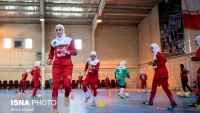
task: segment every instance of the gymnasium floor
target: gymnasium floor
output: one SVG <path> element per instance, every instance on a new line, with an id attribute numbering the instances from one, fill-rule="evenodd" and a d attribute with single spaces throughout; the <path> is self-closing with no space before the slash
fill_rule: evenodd
<path id="1" fill-rule="evenodd" d="M 74 99 L 71 99 L 70 107 L 66 108 L 64 105 L 64 94 L 63 92 L 59 92 L 59 100 L 58 107 L 59 113 L 200 113 L 200 109 L 192 108 L 191 108 L 187 106 L 196 100 L 193 96 L 189 98 L 181 98 L 176 96 L 174 91 L 173 93 L 175 99 L 178 105 L 178 107 L 173 110 L 169 111 L 168 112 L 167 108 L 170 104 L 168 99 L 163 91 L 158 91 L 155 98 L 154 105 L 152 106 L 146 106 L 141 103 L 146 100 L 148 99 L 150 93 L 144 93 L 140 94 L 136 91 L 138 90 L 131 89 L 125 90 L 130 94 L 130 98 L 121 99 L 118 95 L 118 90 L 116 89 L 111 89 L 111 92 L 112 98 L 108 98 L 108 93 L 109 92 L 104 89 L 99 89 L 98 92 L 97 103 L 101 100 L 106 104 L 106 107 L 101 107 L 91 106 L 91 102 L 92 98 L 90 98 L 89 102 L 85 104 L 84 102 L 85 96 L 85 95 L 81 90 L 73 89 L 74 95 Z M 47 104 L 46 106 L 45 103 L 47 100 L 51 100 L 51 90 L 39 90 L 37 94 L 42 94 L 42 98 L 39 100 L 35 100 L 38 102 L 42 100 L 45 102 L 42 104 L 38 103 L 38 105 L 32 103 L 32 100 L 30 96 L 32 93 L 31 89 L 29 95 L 25 94 L 21 95 L 22 100 L 30 102 L 29 103 L 29 105 L 17 105 L 13 102 L 11 106 L 11 100 L 17 100 L 18 102 L 18 93 L 16 93 L 16 89 L 8 90 L 10 91 L 5 91 L 4 89 L 0 89 L 0 113 L 52 113 L 52 106 Z M 28 110 L 26 111 L 23 110 Z"/>

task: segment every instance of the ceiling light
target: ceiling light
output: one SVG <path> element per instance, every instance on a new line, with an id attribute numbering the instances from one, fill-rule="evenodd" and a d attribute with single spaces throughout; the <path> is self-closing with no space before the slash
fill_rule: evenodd
<path id="1" fill-rule="evenodd" d="M 44 19 L 42 18 L 40 18 L 40 21 L 44 21 Z"/>
<path id="2" fill-rule="evenodd" d="M 103 21 L 99 19 L 98 18 L 97 23 L 101 23 Z"/>

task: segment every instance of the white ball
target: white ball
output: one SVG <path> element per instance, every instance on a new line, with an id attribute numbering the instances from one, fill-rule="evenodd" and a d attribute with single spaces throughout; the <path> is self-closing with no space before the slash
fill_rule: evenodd
<path id="1" fill-rule="evenodd" d="M 184 93 L 182 91 L 179 95 L 179 97 L 184 97 Z"/>
<path id="2" fill-rule="evenodd" d="M 182 92 L 177 92 L 176 94 L 178 97 L 181 93 Z"/>
<path id="3" fill-rule="evenodd" d="M 129 93 L 125 93 L 125 97 L 128 98 L 129 97 Z"/>
<path id="4" fill-rule="evenodd" d="M 190 97 L 190 93 L 185 93 L 184 96 L 186 97 Z"/>
<path id="5" fill-rule="evenodd" d="M 141 90 L 145 93 L 146 93 L 146 90 Z"/>
<path id="6" fill-rule="evenodd" d="M 186 92 L 191 95 L 191 92 L 189 91 Z"/>
<path id="7" fill-rule="evenodd" d="M 43 95 L 39 94 L 38 93 L 37 98 L 41 98 L 42 96 Z"/>
<path id="8" fill-rule="evenodd" d="M 138 93 L 141 93 L 140 89 L 139 91 L 138 89 Z"/>

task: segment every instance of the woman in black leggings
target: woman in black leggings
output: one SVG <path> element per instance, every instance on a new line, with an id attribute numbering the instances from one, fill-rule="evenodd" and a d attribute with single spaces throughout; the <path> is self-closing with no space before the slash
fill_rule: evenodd
<path id="1" fill-rule="evenodd" d="M 189 70 L 185 68 L 183 64 L 180 64 L 181 71 L 180 72 L 181 80 L 183 91 L 186 92 L 186 88 L 184 87 L 187 87 L 191 93 L 193 92 L 188 84 L 188 77 L 187 76 L 189 72 Z"/>

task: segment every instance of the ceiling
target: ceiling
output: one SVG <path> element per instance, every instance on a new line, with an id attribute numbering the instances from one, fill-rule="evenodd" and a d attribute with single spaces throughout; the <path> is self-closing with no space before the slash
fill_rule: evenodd
<path id="1" fill-rule="evenodd" d="M 155 4 L 157 4 L 159 0 L 0 0 L 0 23 L 12 23 L 21 24 L 19 23 L 28 24 L 40 24 L 40 18 L 44 18 L 45 24 L 58 23 L 70 25 L 92 25 L 92 23 L 98 19 L 102 19 L 102 22 L 98 24 L 107 25 L 128 25 L 133 26 L 138 25 L 145 16 L 148 16 L 148 14 L 151 10 Z"/>

